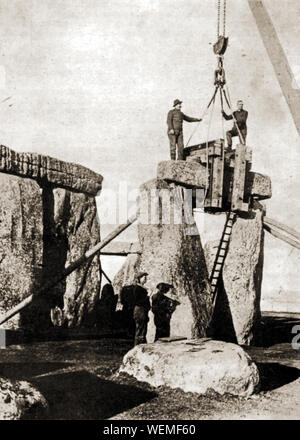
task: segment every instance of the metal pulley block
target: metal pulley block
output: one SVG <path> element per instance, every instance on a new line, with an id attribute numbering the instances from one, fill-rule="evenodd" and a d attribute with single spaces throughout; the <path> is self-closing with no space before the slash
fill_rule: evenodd
<path id="1" fill-rule="evenodd" d="M 228 37 L 220 36 L 219 35 L 218 40 L 213 46 L 214 53 L 217 55 L 224 55 L 228 45 Z"/>

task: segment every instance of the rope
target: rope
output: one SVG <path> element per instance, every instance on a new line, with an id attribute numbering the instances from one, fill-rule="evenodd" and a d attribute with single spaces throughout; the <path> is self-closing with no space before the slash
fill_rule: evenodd
<path id="1" fill-rule="evenodd" d="M 212 103 L 215 98 L 218 88 L 217 86 L 214 91 L 213 95 L 209 102 L 200 118 L 202 120 L 206 115 Z M 197 125 L 195 127 L 186 144 L 185 147 L 186 148 L 188 147 L 191 140 L 199 126 L 201 121 L 199 121 Z"/>
<path id="2" fill-rule="evenodd" d="M 222 150 L 222 158 L 224 164 L 225 152 L 225 135 L 224 120 L 223 115 L 221 112 L 221 116 L 222 134 L 224 142 L 224 144 Z M 220 87 L 220 93 L 221 111 L 223 112 L 224 107 L 223 105 L 223 101 L 222 90 Z"/>
<path id="3" fill-rule="evenodd" d="M 210 115 L 207 132 L 206 145 L 206 186 L 206 190 L 204 198 L 205 200 L 209 186 L 209 175 L 208 171 L 209 167 L 208 160 L 208 145 L 209 135 L 212 119 L 213 114 L 214 110 L 216 93 L 218 89 L 218 87 L 217 87 L 213 96 L 213 105 L 211 109 Z"/>

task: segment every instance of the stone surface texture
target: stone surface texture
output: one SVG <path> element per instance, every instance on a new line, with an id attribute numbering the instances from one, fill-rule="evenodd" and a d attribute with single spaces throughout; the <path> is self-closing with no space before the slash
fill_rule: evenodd
<path id="1" fill-rule="evenodd" d="M 0 171 L 5 172 L 23 177 L 28 177 L 36 180 L 40 180 L 60 187 L 64 187 L 93 195 L 97 195 L 101 188 L 103 177 L 98 174 L 83 166 L 74 163 L 66 162 L 47 156 L 35 153 L 19 153 L 12 150 L 5 146 L 0 145 Z"/>
<path id="2" fill-rule="evenodd" d="M 95 199 L 85 194 L 76 193 L 60 188 L 53 189 L 54 197 L 54 227 L 57 232 L 56 237 L 56 248 L 58 252 L 57 258 L 52 258 L 53 263 L 56 263 L 62 257 L 61 264 L 68 265 L 81 256 L 89 249 L 100 241 L 100 236 Z M 70 274 L 55 290 L 52 295 L 57 298 L 56 306 L 61 306 L 63 314 L 63 324 L 69 327 L 88 326 L 93 326 L 94 310 L 100 294 L 101 277 L 100 262 L 100 255 L 96 254 L 93 259 L 84 264 Z M 52 268 L 54 273 L 57 269 L 54 264 Z"/>
<path id="3" fill-rule="evenodd" d="M 48 408 L 48 404 L 42 394 L 32 385 L 25 381 L 12 381 L 6 378 L 0 378 L 0 420 L 13 420 L 28 419 L 32 420 L 37 419 L 42 419 L 47 412 Z"/>
<path id="4" fill-rule="evenodd" d="M 222 281 L 219 288 L 216 306 L 212 326 L 213 336 L 221 339 L 248 345 L 255 342 L 255 336 L 258 331 L 260 319 L 260 303 L 263 265 L 263 246 L 264 242 L 263 219 L 263 210 L 259 208 L 252 210 L 248 216 L 241 217 L 237 217 L 232 229 L 232 233 L 226 258 L 224 263 Z M 212 269 L 213 263 L 219 243 L 219 240 L 206 243 L 204 249 L 209 273 Z"/>
<path id="5" fill-rule="evenodd" d="M 186 218 L 182 218 L 182 205 L 179 197 L 174 197 L 173 189 L 180 193 L 182 186 L 171 186 L 166 182 L 156 179 L 141 186 L 139 203 L 140 211 L 138 230 L 139 238 L 142 250 L 139 269 L 149 274 L 146 287 L 151 294 L 155 293 L 157 284 L 161 282 L 169 283 L 173 285 L 180 304 L 176 309 L 171 318 L 171 336 L 202 337 L 206 335 L 206 329 L 211 311 L 211 297 L 208 282 L 205 258 L 197 228 L 191 216 L 187 225 Z M 152 319 L 149 324 L 148 341 L 150 343 L 155 332 L 151 328 Z M 158 196 L 155 200 L 149 196 L 157 191 Z M 153 214 L 157 207 L 158 215 Z M 170 203 L 165 199 L 169 195 Z M 153 216 L 147 219 L 148 214 Z"/>
<path id="6" fill-rule="evenodd" d="M 43 210 L 40 186 L 33 180 L 0 173 L 0 183 L 1 187 L 0 198 L 0 300 L 0 315 L 16 305 L 35 290 L 42 280 L 43 266 Z M 21 327 L 25 318 L 24 314 L 20 314 L 4 324 L 4 328 L 16 328 Z M 26 315 L 29 320 L 36 317 L 35 312 L 27 310 Z"/>
<path id="7" fill-rule="evenodd" d="M 157 173 L 157 178 L 165 180 L 174 182 L 178 184 L 201 188 L 205 187 L 207 179 L 206 178 L 206 167 L 202 165 L 195 162 L 189 162 L 181 160 L 175 161 L 168 160 L 170 161 L 163 161 L 158 164 Z"/>
<path id="8" fill-rule="evenodd" d="M 142 344 L 135 347 L 125 355 L 118 373 L 126 373 L 141 381 L 146 382 L 155 387 L 166 386 L 173 388 L 180 388 L 184 391 L 205 394 L 213 391 L 222 395 L 227 394 L 244 397 L 248 397 L 259 389 L 259 373 L 255 364 L 242 348 L 235 344 L 207 339 L 192 340 L 172 342 L 158 342 L 150 344 Z"/>

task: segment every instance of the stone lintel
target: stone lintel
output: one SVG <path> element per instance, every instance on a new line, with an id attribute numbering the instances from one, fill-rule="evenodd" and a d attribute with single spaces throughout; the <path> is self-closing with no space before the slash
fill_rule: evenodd
<path id="1" fill-rule="evenodd" d="M 190 161 L 170 161 L 159 162 L 157 172 L 157 178 L 163 180 L 192 188 L 206 188 L 207 176 L 207 171 L 206 166 L 197 162 Z M 261 200 L 271 198 L 272 194 L 271 179 L 266 175 L 259 173 L 248 171 L 245 184 L 245 190 L 246 196 L 249 195 Z M 232 171 L 229 174 L 231 179 L 233 175 Z"/>
<path id="2" fill-rule="evenodd" d="M 103 177 L 89 169 L 81 165 L 60 160 L 47 156 L 36 153 L 18 153 L 5 146 L 0 145 L 0 172 L 7 173 L 22 177 L 27 177 L 39 181 L 51 184 L 55 186 L 73 190 L 95 196 L 101 190 Z"/>

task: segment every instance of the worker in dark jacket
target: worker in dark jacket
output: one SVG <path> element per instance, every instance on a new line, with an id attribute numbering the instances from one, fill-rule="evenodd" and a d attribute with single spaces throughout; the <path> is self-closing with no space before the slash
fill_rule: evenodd
<path id="1" fill-rule="evenodd" d="M 149 319 L 148 317 L 148 313 L 150 309 L 150 302 L 147 290 L 143 287 L 147 280 L 147 272 L 140 272 L 136 278 L 136 284 L 134 288 L 134 304 L 133 317 L 135 321 L 135 333 L 134 346 L 142 343 L 146 343 L 146 339 L 147 327 Z"/>
<path id="2" fill-rule="evenodd" d="M 235 119 L 235 122 L 232 129 L 226 132 L 227 142 L 228 146 L 228 150 L 232 150 L 232 137 L 238 136 L 241 137 L 240 136 L 236 126 L 237 123 L 237 125 L 241 134 L 243 138 L 243 139 L 239 138 L 241 143 L 246 143 L 247 129 L 246 120 L 247 122 L 248 113 L 247 111 L 243 109 L 243 101 L 239 100 L 237 103 L 237 110 L 233 112 L 233 116 L 231 115 L 227 115 L 223 110 L 222 113 L 223 117 L 227 120 Z"/>
<path id="3" fill-rule="evenodd" d="M 154 315 L 154 323 L 156 327 L 155 341 L 161 338 L 170 336 L 170 325 L 171 317 L 176 308 L 179 303 L 174 297 L 167 296 L 168 292 L 174 287 L 172 285 L 165 283 L 159 283 L 157 286 L 158 292 L 152 296 L 152 311 Z"/>
<path id="4" fill-rule="evenodd" d="M 173 105 L 174 109 L 170 110 L 168 113 L 167 119 L 168 131 L 168 135 L 170 143 L 170 152 L 171 160 L 176 160 L 176 144 L 177 146 L 177 160 L 183 160 L 183 151 L 184 147 L 183 138 L 183 131 L 182 126 L 183 120 L 189 122 L 200 122 L 202 119 L 194 118 L 190 117 L 181 112 L 182 101 L 176 99 Z"/>

